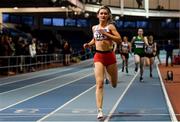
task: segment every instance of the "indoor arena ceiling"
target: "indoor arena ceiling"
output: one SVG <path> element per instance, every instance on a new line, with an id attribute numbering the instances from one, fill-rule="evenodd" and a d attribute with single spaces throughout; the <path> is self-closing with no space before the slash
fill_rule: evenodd
<path id="1" fill-rule="evenodd" d="M 69 0 L 0 0 L 0 6 L 1 8 L 5 7 L 3 8 L 10 7 L 16 7 L 14 6 L 19 7 L 51 7 L 56 6 L 56 7 L 64 5 L 62 6 L 74 5 L 69 2 L 67 1 Z"/>
<path id="2" fill-rule="evenodd" d="M 100 4 L 96 4 L 99 3 L 101 3 L 106 5 L 105 2 L 105 0 L 92 0 L 91 1 L 96 1 L 95 4 L 87 4 L 87 2 L 88 1 L 90 1 L 90 0 L 4 0 L 0 0 L 0 12 L 22 12 L 65 12 L 69 11 L 80 12 L 84 11 L 93 12 L 97 12 L 98 9 Z M 149 8 L 148 3 L 145 5 L 145 9 L 131 9 L 120 7 L 111 7 L 112 13 L 112 14 L 124 16 L 124 15 L 133 16 L 144 16 L 148 18 L 149 17 L 176 17 L 174 18 L 180 17 L 179 8 L 178 11 L 167 11 L 167 8 L 166 11 L 152 10 L 147 9 Z M 67 7 L 69 9 L 65 9 L 61 6 Z M 17 10 L 13 10 L 15 9 L 14 7 L 20 8 Z M 48 9 L 44 9 L 44 7 L 48 7 Z M 115 2 L 117 0 L 111 0 Z M 86 4 L 82 4 L 85 3 L 86 3 Z M 177 4 L 172 4 L 175 5 Z"/>

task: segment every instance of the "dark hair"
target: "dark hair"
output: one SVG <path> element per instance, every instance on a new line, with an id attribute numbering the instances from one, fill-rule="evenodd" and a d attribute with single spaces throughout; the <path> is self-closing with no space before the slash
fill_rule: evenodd
<path id="1" fill-rule="evenodd" d="M 97 12 L 98 15 L 101 9 L 103 9 L 107 10 L 109 15 L 108 22 L 108 24 L 113 23 L 112 14 L 110 8 L 107 6 L 101 6 Z"/>

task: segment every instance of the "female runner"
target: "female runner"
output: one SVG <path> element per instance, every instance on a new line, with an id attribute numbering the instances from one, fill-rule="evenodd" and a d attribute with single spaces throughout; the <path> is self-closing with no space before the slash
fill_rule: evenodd
<path id="1" fill-rule="evenodd" d="M 106 73 L 105 73 L 107 70 L 107 77 L 111 84 L 114 89 L 117 85 L 118 74 L 117 71 L 118 71 L 116 61 L 116 57 L 114 52 L 113 51 L 113 41 L 117 43 L 118 45 L 121 41 L 121 37 L 120 35 L 113 24 L 112 23 L 112 19 L 111 10 L 106 6 L 101 6 L 97 12 L 97 17 L 99 20 L 99 24 L 92 27 L 93 34 L 93 38 L 89 43 L 85 43 L 84 46 L 85 47 L 95 45 L 96 49 L 96 52 L 94 56 L 94 60 L 95 70 L 94 68 L 96 83 L 96 103 L 98 111 L 98 113 L 97 118 L 99 119 L 103 118 L 103 113 L 102 109 L 103 103 L 103 92 L 104 86 L 103 88 L 104 82 L 104 77 Z"/>

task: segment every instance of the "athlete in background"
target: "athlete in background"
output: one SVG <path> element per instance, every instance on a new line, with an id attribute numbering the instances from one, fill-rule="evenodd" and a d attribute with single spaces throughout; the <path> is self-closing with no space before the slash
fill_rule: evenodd
<path id="1" fill-rule="evenodd" d="M 124 72 L 124 68 L 126 68 L 126 73 L 128 73 L 128 64 L 129 54 L 131 51 L 131 44 L 132 43 L 128 42 L 128 37 L 124 36 L 123 39 L 122 43 L 120 45 L 120 54 L 123 62 L 122 63 L 122 72 Z"/>
<path id="2" fill-rule="evenodd" d="M 144 70 L 145 56 L 145 46 L 148 45 L 147 41 L 147 37 L 143 36 L 143 29 L 139 28 L 138 31 L 138 35 L 133 37 L 131 43 L 133 46 L 134 55 L 135 65 L 135 72 L 139 71 L 138 70 L 138 65 L 140 65 L 140 82 L 143 82 L 143 74 Z"/>

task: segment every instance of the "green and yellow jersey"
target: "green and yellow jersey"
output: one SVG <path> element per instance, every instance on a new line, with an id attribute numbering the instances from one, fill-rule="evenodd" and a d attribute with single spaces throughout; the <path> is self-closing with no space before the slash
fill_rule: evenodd
<path id="1" fill-rule="evenodd" d="M 145 48 L 144 37 L 136 36 L 134 42 L 134 54 L 137 54 L 141 56 L 144 56 L 145 52 L 144 50 Z"/>

